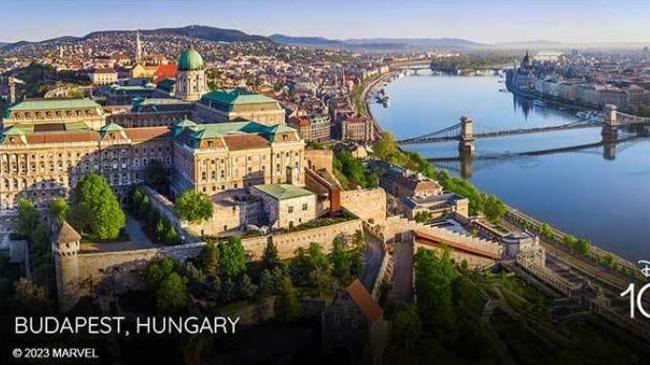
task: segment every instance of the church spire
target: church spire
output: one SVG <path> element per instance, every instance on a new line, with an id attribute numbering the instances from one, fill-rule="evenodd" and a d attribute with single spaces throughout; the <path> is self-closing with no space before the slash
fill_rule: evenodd
<path id="1" fill-rule="evenodd" d="M 142 62 L 142 43 L 141 43 L 139 30 L 137 30 L 136 33 L 136 51 L 135 60 L 136 64 L 141 64 Z"/>

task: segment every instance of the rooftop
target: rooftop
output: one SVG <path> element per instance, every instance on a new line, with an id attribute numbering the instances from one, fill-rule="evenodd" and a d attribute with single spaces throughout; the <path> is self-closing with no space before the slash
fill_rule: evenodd
<path id="1" fill-rule="evenodd" d="M 25 111 L 42 110 L 65 109 L 99 108 L 102 106 L 90 99 L 83 98 L 81 99 L 27 99 L 9 108 L 9 111 Z"/>
<path id="2" fill-rule="evenodd" d="M 242 89 L 217 89 L 206 94 L 201 98 L 211 101 L 227 104 L 234 104 L 267 103 L 276 103 L 277 101 L 264 95 L 258 94 Z"/>
<path id="3" fill-rule="evenodd" d="M 304 196 L 312 196 L 315 194 L 310 191 L 291 184 L 268 184 L 266 185 L 259 185 L 253 186 L 253 188 L 270 196 L 278 200 L 284 200 L 296 198 Z"/>

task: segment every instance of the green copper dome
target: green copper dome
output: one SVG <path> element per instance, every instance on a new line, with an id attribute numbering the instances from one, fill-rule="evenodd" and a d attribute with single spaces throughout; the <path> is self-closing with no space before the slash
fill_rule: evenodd
<path id="1" fill-rule="evenodd" d="M 178 59 L 178 71 L 190 71 L 199 70 L 203 68 L 203 60 L 200 54 L 190 45 L 186 50 L 181 53 Z"/>

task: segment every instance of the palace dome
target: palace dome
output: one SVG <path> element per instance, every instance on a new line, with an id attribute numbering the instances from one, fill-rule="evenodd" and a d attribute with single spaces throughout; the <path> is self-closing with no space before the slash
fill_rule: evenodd
<path id="1" fill-rule="evenodd" d="M 190 45 L 187 49 L 180 54 L 178 58 L 178 71 L 192 71 L 199 70 L 203 68 L 203 60 L 201 55 Z"/>

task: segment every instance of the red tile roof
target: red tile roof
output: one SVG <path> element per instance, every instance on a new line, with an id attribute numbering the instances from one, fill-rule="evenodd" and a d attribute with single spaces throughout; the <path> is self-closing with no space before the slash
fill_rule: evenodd
<path id="1" fill-rule="evenodd" d="M 352 299 L 366 316 L 370 323 L 372 323 L 383 316 L 383 310 L 372 297 L 367 290 L 360 281 L 357 279 L 345 289 Z"/>
<path id="2" fill-rule="evenodd" d="M 129 139 L 136 140 L 148 140 L 152 139 L 169 137 L 170 128 L 163 126 L 159 127 L 154 127 L 132 128 L 126 128 L 125 131 Z"/>
<path id="3" fill-rule="evenodd" d="M 98 141 L 99 139 L 99 134 L 94 131 L 67 131 L 63 132 L 47 132 L 28 134 L 27 137 L 27 143 L 30 144 L 57 143 L 87 142 Z"/>
<path id="4" fill-rule="evenodd" d="M 246 134 L 239 135 L 225 136 L 224 139 L 227 145 L 230 150 L 240 150 L 252 148 L 262 148 L 266 147 L 270 144 L 266 139 L 258 135 Z"/>
<path id="5" fill-rule="evenodd" d="M 178 70 L 177 65 L 173 64 L 168 64 L 166 65 L 160 65 L 156 70 L 154 77 L 154 82 L 157 83 L 165 79 L 170 78 L 175 78 L 177 74 Z"/>

